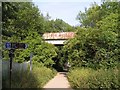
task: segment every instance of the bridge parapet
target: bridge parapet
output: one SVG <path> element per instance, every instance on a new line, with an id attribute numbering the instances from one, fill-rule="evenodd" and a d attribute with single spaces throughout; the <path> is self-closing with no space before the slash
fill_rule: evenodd
<path id="1" fill-rule="evenodd" d="M 63 45 L 66 40 L 69 39 L 74 38 L 75 34 L 74 32 L 61 32 L 59 33 L 44 33 L 43 36 L 43 40 L 44 38 L 46 42 L 56 45 Z"/>
<path id="2" fill-rule="evenodd" d="M 43 39 L 69 39 L 74 37 L 75 33 L 73 32 L 62 32 L 58 33 L 44 33 L 43 35 Z"/>

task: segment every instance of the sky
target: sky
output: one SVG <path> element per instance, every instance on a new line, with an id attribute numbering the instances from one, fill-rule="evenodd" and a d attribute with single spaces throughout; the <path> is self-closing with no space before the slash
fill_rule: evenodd
<path id="1" fill-rule="evenodd" d="M 101 0 L 43 0 L 37 1 L 39 0 L 33 0 L 34 4 L 37 6 L 38 6 L 39 9 L 41 13 L 42 13 L 45 17 L 48 12 L 50 14 L 48 15 L 52 18 L 50 19 L 61 19 L 72 26 L 76 26 L 80 24 L 78 20 L 76 20 L 76 18 L 79 12 L 80 11 L 84 12 L 85 8 L 89 8 L 93 2 L 95 2 L 99 5 L 101 4 Z"/>

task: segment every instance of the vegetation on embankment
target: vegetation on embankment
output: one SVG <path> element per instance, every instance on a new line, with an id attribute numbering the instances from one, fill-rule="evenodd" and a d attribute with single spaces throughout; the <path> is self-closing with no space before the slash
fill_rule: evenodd
<path id="1" fill-rule="evenodd" d="M 81 28 L 79 27 L 77 28 L 76 37 L 68 41 L 64 47 L 63 48 L 63 52 L 64 60 L 68 60 L 69 61 L 71 65 L 71 69 L 68 74 L 68 78 L 72 87 L 75 88 L 112 88 L 112 89 L 116 88 L 120 88 L 120 41 L 120 22 L 119 5 L 120 3 L 116 2 L 108 2 L 105 0 L 104 3 L 103 3 L 99 6 L 95 4 L 89 8 L 89 9 L 82 13 L 82 12 L 79 13 L 78 18 L 81 23 L 82 23 L 83 27 Z"/>
<path id="2" fill-rule="evenodd" d="M 89 68 L 76 68 L 69 71 L 68 75 L 68 79 L 70 83 L 72 88 L 112 88 L 110 89 L 120 88 L 120 66 L 118 67 L 107 69 L 101 69 L 103 68 L 96 70 Z"/>
<path id="3" fill-rule="evenodd" d="M 73 68 L 75 66 L 78 67 L 88 67 L 97 69 L 102 68 L 111 68 L 115 66 L 116 66 L 117 63 L 119 63 L 120 57 L 120 13 L 119 15 L 120 10 L 119 7 L 120 3 L 118 2 L 107 2 L 107 0 L 105 0 L 100 6 L 96 4 L 94 4 L 89 8 L 84 11 L 86 12 L 80 12 L 77 17 L 78 17 L 78 19 L 81 23 L 82 27 L 76 27 L 76 37 L 66 42 L 63 48 L 63 60 L 68 60 Z"/>
<path id="4" fill-rule="evenodd" d="M 12 73 L 12 84 L 11 82 L 12 88 L 41 88 L 51 79 L 57 74 L 57 71 L 51 68 L 52 69 L 45 67 L 43 64 L 35 63 L 34 62 L 32 72 L 28 71 L 30 70 L 26 71 L 16 72 Z M 4 88 L 9 88 L 9 80 L 7 79 L 2 81 L 3 87 Z"/>

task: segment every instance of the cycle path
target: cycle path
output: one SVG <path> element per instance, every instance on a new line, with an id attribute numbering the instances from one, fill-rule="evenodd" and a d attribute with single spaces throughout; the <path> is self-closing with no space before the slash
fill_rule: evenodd
<path id="1" fill-rule="evenodd" d="M 58 72 L 56 76 L 47 83 L 43 88 L 68 88 L 72 90 L 69 83 L 67 79 L 66 72 Z"/>

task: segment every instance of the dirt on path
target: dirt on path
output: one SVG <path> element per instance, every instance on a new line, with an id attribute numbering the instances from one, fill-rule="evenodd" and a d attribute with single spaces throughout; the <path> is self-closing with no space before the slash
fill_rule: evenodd
<path id="1" fill-rule="evenodd" d="M 43 87 L 44 88 L 67 88 L 71 89 L 71 88 L 66 76 L 66 72 L 58 72 L 60 73 L 56 73 L 58 74 Z"/>

